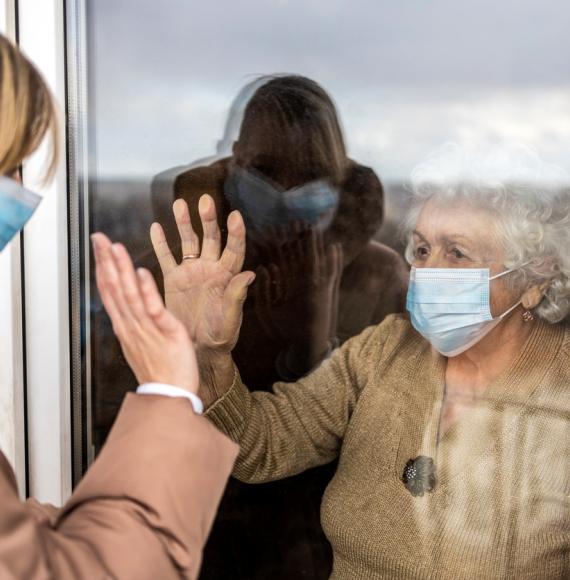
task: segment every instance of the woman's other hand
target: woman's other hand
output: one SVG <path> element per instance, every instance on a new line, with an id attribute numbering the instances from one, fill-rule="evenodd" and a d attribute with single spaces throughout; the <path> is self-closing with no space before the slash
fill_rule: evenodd
<path id="1" fill-rule="evenodd" d="M 96 274 L 97 286 L 104 305 L 120 343 L 125 357 L 140 384 L 151 382 L 156 382 L 177 386 L 194 393 L 198 393 L 199 381 L 198 368 L 194 349 L 186 328 L 173 314 L 166 309 L 153 278 L 148 271 L 141 269 L 135 272 L 132 261 L 124 246 L 112 243 L 104 234 L 97 233 L 92 236 L 93 247 L 96 264 Z"/>
<path id="2" fill-rule="evenodd" d="M 303 229 L 298 226 L 292 236 L 276 245 L 274 261 L 258 268 L 254 299 L 256 314 L 260 324 L 267 335 L 288 345 L 287 357 L 300 377 L 317 365 L 336 343 L 339 286 L 341 277 L 343 257 L 341 244 L 325 245 L 322 233 L 313 229 Z"/>

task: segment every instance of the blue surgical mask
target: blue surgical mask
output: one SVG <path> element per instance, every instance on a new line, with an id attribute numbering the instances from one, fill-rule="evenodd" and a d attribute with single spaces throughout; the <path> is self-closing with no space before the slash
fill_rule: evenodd
<path id="1" fill-rule="evenodd" d="M 34 212 L 41 200 L 40 196 L 26 189 L 17 181 L 7 177 L 0 177 L 0 252 L 24 226 Z"/>
<path id="2" fill-rule="evenodd" d="M 478 269 L 448 268 L 417 268 L 413 267 L 410 274 L 410 281 L 407 298 L 407 307 L 413 327 L 438 351 L 444 356 L 453 357 L 467 350 L 485 336 L 506 316 L 519 305 L 520 301 L 499 316 L 493 318 L 490 309 L 490 282 L 515 270 L 511 269 L 490 278 L 489 268 Z"/>
<path id="3" fill-rule="evenodd" d="M 236 166 L 226 180 L 224 188 L 225 194 L 232 208 L 239 210 L 244 219 L 248 234 L 262 234 L 272 227 L 287 226 L 297 221 L 322 230 L 326 229 L 333 220 L 339 201 L 339 192 L 326 180 L 316 180 L 286 191 L 253 170 L 246 170 Z"/>

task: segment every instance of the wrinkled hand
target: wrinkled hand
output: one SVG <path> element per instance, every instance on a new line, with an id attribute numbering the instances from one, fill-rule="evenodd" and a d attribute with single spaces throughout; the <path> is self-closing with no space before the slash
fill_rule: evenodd
<path id="1" fill-rule="evenodd" d="M 341 244 L 331 244 L 325 249 L 322 233 L 314 230 L 302 230 L 298 228 L 294 238 L 276 245 L 276 259 L 266 266 L 261 266 L 257 271 L 258 280 L 255 286 L 254 300 L 257 318 L 265 332 L 273 338 L 277 338 L 289 345 L 289 354 L 297 352 L 297 368 L 309 367 L 307 371 L 318 363 L 331 346 L 331 341 L 336 335 L 339 290 L 343 258 Z"/>
<path id="2" fill-rule="evenodd" d="M 169 384 L 197 393 L 199 386 L 198 368 L 195 353 L 187 331 L 181 322 L 166 309 L 151 273 L 140 268 L 136 273 L 125 247 L 119 244 L 112 244 L 105 235 L 97 233 L 92 236 L 93 247 L 96 264 L 96 277 L 98 290 L 126 359 L 140 384 L 154 382 Z"/>
<path id="3" fill-rule="evenodd" d="M 229 355 L 237 341 L 242 320 L 243 304 L 247 295 L 247 288 L 253 281 L 256 275 L 252 272 L 241 272 L 245 255 L 245 225 L 239 212 L 235 211 L 228 216 L 228 239 L 225 249 L 221 254 L 221 236 L 217 221 L 215 203 L 209 195 L 203 195 L 199 202 L 199 211 L 204 234 L 201 249 L 199 237 L 192 228 L 188 206 L 184 200 L 176 200 L 172 206 L 181 239 L 183 259 L 178 265 L 168 245 L 162 227 L 157 222 L 151 226 L 151 240 L 164 277 L 166 305 L 186 327 L 199 353 L 203 352 Z"/>

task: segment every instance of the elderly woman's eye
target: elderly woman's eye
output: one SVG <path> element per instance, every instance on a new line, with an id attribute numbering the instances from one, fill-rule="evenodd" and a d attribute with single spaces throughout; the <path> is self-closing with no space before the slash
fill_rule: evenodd
<path id="1" fill-rule="evenodd" d="M 421 247 L 416 247 L 414 250 L 414 257 L 419 258 L 424 258 L 428 256 L 429 252 L 427 248 L 426 247 L 420 246 Z"/>
<path id="2" fill-rule="evenodd" d="M 452 254 L 454 258 L 459 259 L 463 259 L 467 257 L 462 251 L 457 248 L 453 248 L 451 251 L 451 255 Z"/>

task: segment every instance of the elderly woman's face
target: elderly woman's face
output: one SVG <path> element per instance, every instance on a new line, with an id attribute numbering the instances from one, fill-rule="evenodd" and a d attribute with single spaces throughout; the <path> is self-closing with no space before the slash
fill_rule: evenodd
<path id="1" fill-rule="evenodd" d="M 475 208 L 466 203 L 458 203 L 446 206 L 430 199 L 422 208 L 413 235 L 414 258 L 412 264 L 417 268 L 489 268 L 491 276 L 505 271 L 504 260 L 504 252 L 494 226 L 494 218 L 491 212 Z M 520 299 L 520 295 L 509 288 L 507 275 L 491 282 L 491 311 L 494 317 L 503 313 Z"/>

